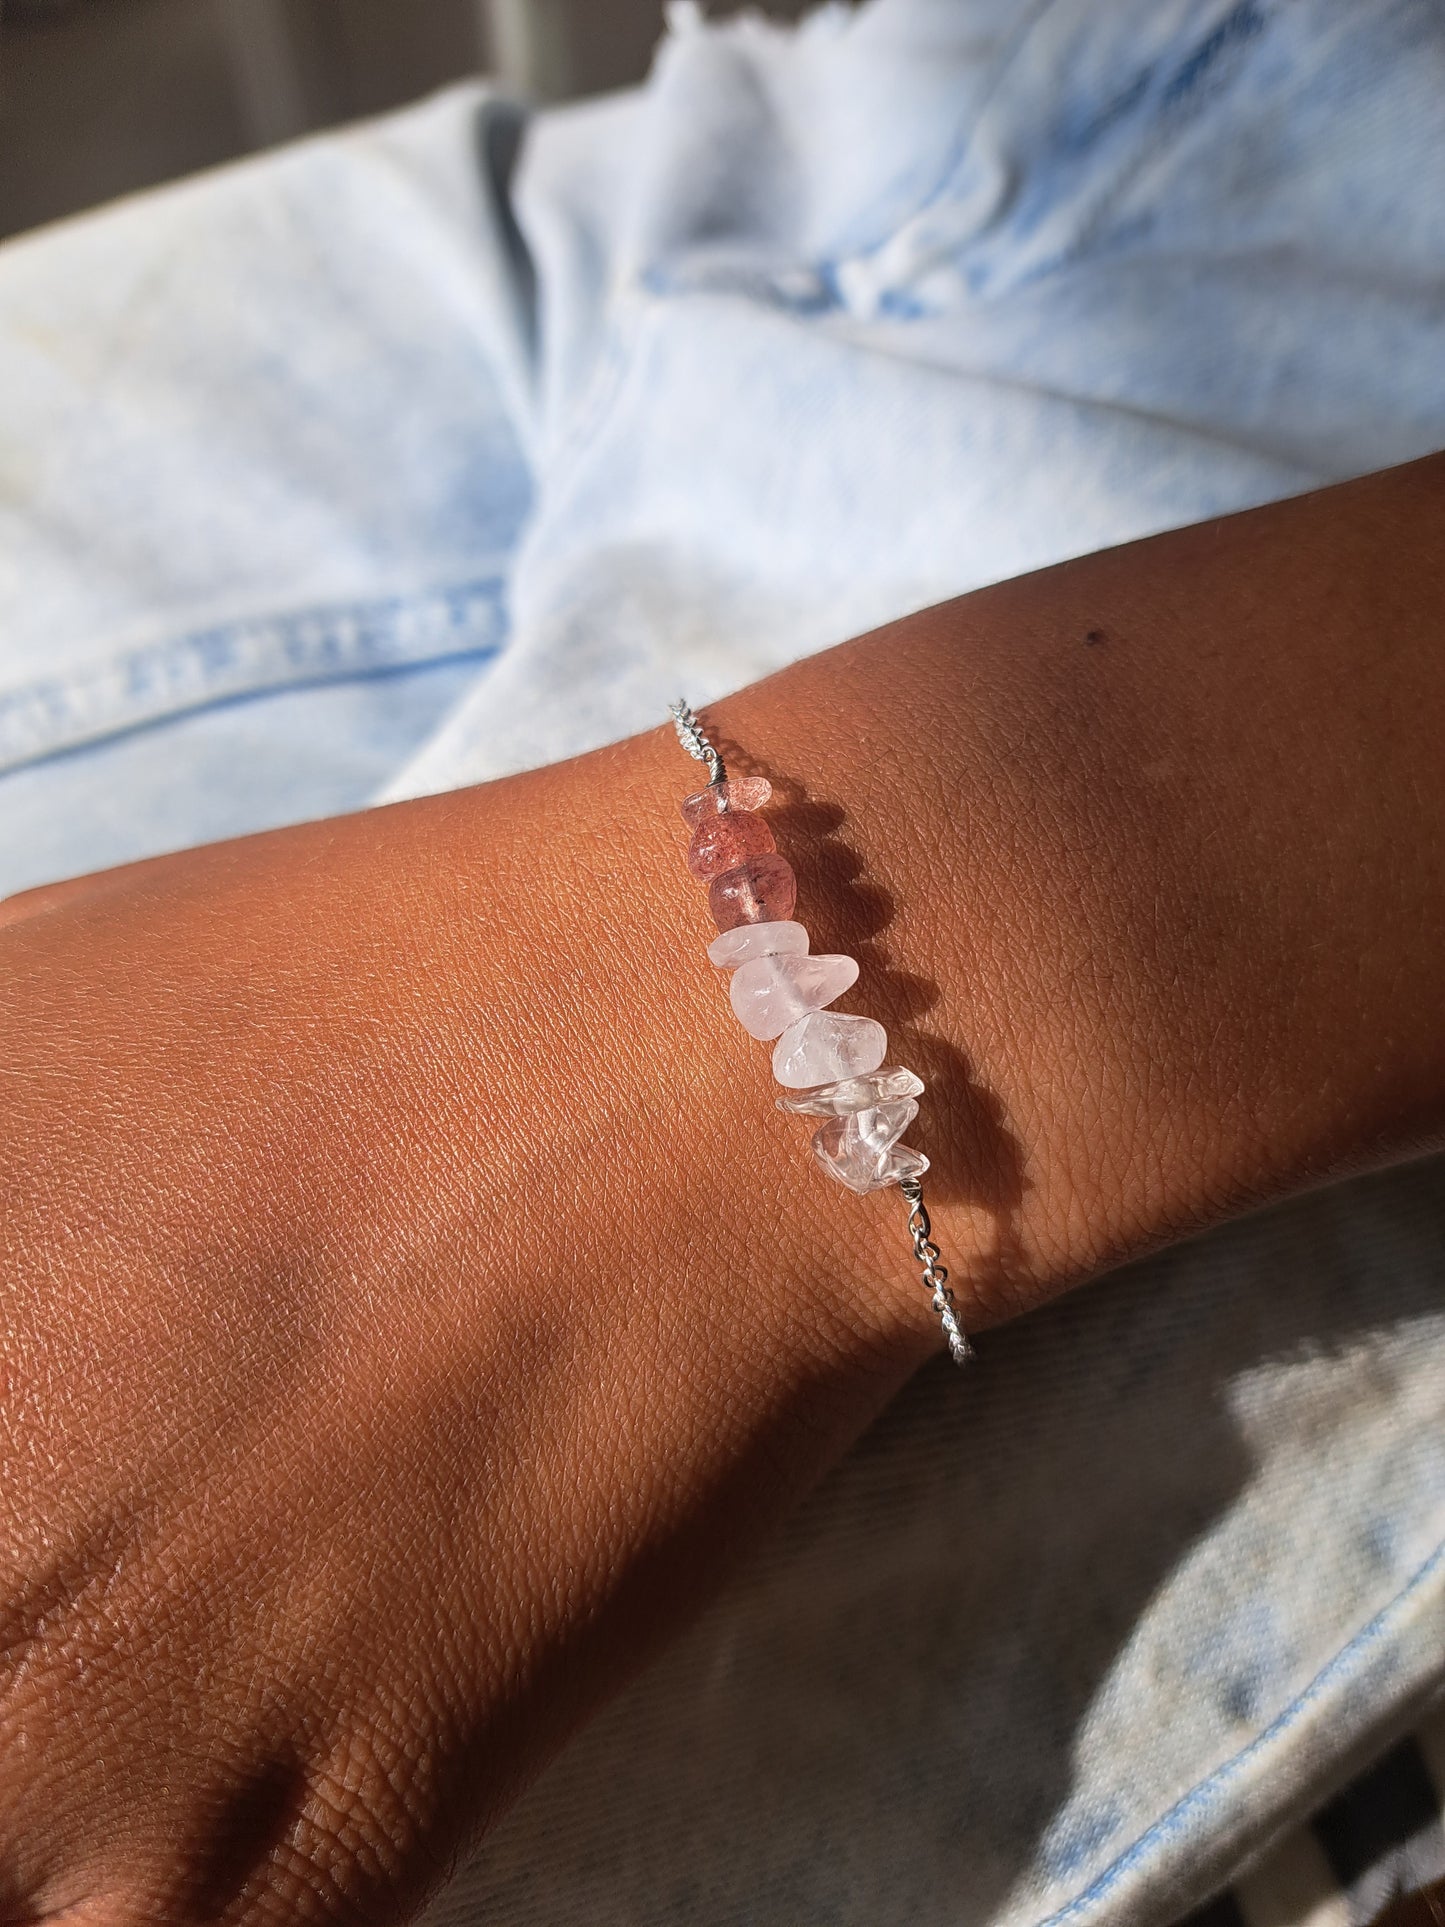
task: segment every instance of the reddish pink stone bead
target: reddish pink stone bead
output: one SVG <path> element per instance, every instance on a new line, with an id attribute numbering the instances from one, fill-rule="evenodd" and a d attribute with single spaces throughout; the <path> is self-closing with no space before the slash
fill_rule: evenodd
<path id="1" fill-rule="evenodd" d="M 685 821 L 694 828 L 718 815 L 734 811 L 749 811 L 759 809 L 766 805 L 773 793 L 769 780 L 759 777 L 743 776 L 730 778 L 687 797 L 681 804 L 681 812 Z"/>
<path id="2" fill-rule="evenodd" d="M 709 886 L 709 907 L 718 931 L 725 931 L 747 923 L 790 920 L 796 902 L 796 879 L 790 864 L 778 854 L 772 853 L 756 856 L 715 878 Z"/>
<path id="3" fill-rule="evenodd" d="M 729 811 L 698 823 L 687 852 L 687 866 L 695 878 L 706 882 L 741 865 L 750 858 L 774 851 L 776 847 L 773 835 L 767 823 L 754 813 Z"/>

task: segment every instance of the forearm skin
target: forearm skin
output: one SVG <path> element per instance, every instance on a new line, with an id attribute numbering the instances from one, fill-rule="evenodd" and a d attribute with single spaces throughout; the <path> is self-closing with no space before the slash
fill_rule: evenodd
<path id="1" fill-rule="evenodd" d="M 706 1595 L 744 1543 L 798 1496 L 939 1341 L 891 1193 L 855 1200 L 813 1167 L 804 1124 L 774 1110 L 767 1052 L 739 1030 L 704 952 L 710 928 L 675 803 L 697 776 L 663 726 L 623 745 L 486 788 L 252 839 L 15 899 L 0 928 L 0 1251 L 6 1282 L 0 1501 L 0 1919 L 99 1900 L 95 1920 L 384 1918 L 416 1897 L 447 1845 L 494 1813 L 567 1727 Z M 967 1324 L 981 1329 L 1155 1245 L 1287 1190 L 1440 1143 L 1445 1120 L 1444 478 L 1433 462 L 1002 584 L 810 659 L 708 710 L 736 765 L 774 777 L 776 826 L 816 948 L 851 950 L 864 969 L 843 1007 L 876 1015 L 931 1086 L 912 1140 L 931 1155 L 928 1198 Z M 293 1802 L 249 1850 L 216 1839 L 228 1796 L 279 1760 L 295 1767 Z"/>

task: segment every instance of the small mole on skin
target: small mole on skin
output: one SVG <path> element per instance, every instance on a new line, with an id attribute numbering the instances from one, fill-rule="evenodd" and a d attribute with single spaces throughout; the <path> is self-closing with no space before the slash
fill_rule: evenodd
<path id="1" fill-rule="evenodd" d="M 1103 644 L 1106 640 L 1105 633 L 1101 629 L 1093 628 L 1086 632 L 1084 639 L 1086 646 L 1094 646 Z"/>

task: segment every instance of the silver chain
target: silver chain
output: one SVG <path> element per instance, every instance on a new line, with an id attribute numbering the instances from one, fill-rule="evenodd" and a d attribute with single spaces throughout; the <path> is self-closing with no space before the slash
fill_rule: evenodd
<path id="1" fill-rule="evenodd" d="M 932 1224 L 924 1203 L 921 1182 L 915 1177 L 898 1181 L 898 1187 L 909 1207 L 907 1229 L 925 1288 L 929 1291 L 933 1310 L 938 1317 L 954 1363 L 960 1367 L 974 1354 L 963 1328 L 938 1245 L 932 1239 Z M 679 742 L 690 756 L 708 766 L 710 784 L 727 780 L 723 760 L 692 708 L 681 698 L 670 705 L 670 711 Z"/>
<path id="2" fill-rule="evenodd" d="M 974 1353 L 960 1322 L 953 1293 L 948 1284 L 948 1270 L 940 1262 L 940 1249 L 932 1239 L 931 1221 L 923 1199 L 921 1182 L 915 1177 L 899 1180 L 898 1188 L 909 1206 L 907 1229 L 912 1242 L 914 1256 L 921 1269 L 922 1282 L 931 1295 L 932 1307 L 939 1319 L 954 1363 L 962 1367 Z"/>
<path id="3" fill-rule="evenodd" d="M 670 711 L 679 741 L 688 754 L 708 767 L 710 785 L 726 781 L 726 771 L 722 757 L 708 737 L 695 713 L 683 699 L 670 704 Z"/>

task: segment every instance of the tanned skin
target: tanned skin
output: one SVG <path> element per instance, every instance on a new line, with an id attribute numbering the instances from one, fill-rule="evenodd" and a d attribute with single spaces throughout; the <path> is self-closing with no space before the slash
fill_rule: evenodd
<path id="1" fill-rule="evenodd" d="M 609 750 L 482 788 L 204 849 L 14 898 L 0 916 L 0 1923 L 306 1923 L 400 1919 L 463 1838 L 486 1826 L 577 1720 L 680 1625 L 940 1342 L 908 1255 L 896 1193 L 855 1200 L 811 1169 L 804 1126 L 774 1110 L 767 1052 L 742 1033 L 706 960 L 706 902 L 685 873 L 678 798 L 698 777 L 665 727 Z M 1439 1145 L 1445 1118 L 1445 463 L 1437 460 L 1092 557 L 946 604 L 796 665 L 707 712 L 736 768 L 768 773 L 814 946 L 858 955 L 863 975 L 841 1006 L 880 1017 L 931 1090 L 911 1140 L 929 1153 L 933 1219 L 971 1328 L 1020 1314 L 1123 1260 L 1282 1194 Z"/>

